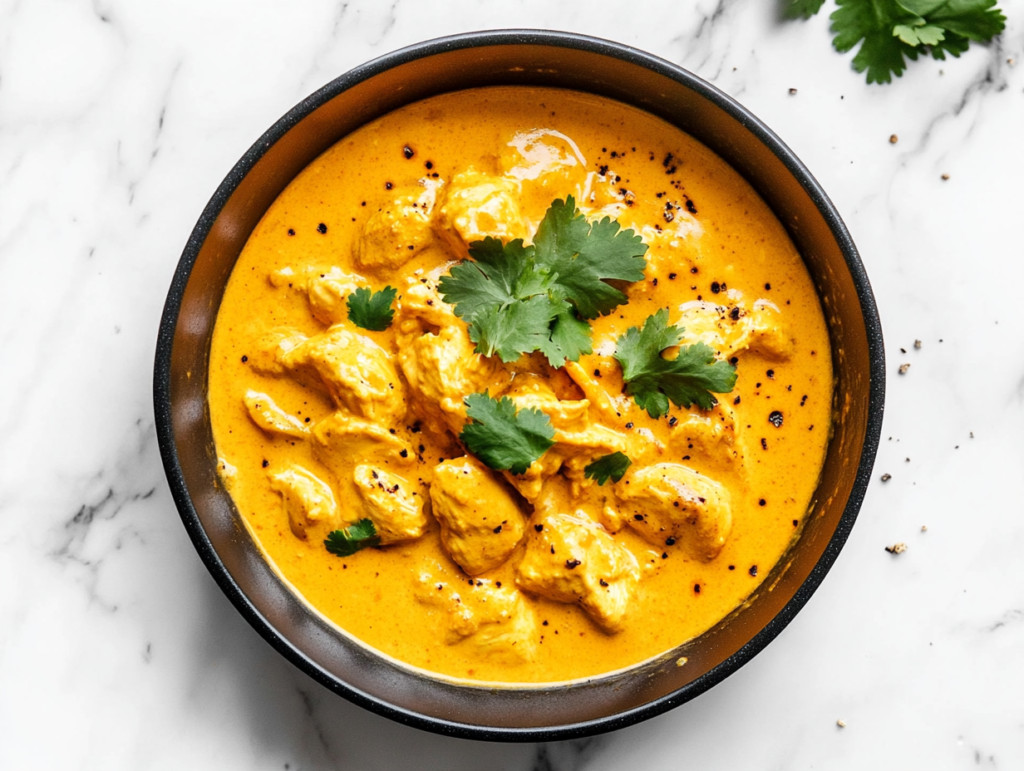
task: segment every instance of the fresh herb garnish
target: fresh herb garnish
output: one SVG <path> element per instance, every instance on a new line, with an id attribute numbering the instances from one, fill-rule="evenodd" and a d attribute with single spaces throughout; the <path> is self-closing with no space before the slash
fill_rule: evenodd
<path id="1" fill-rule="evenodd" d="M 693 402 L 703 409 L 710 409 L 717 403 L 713 393 L 729 393 L 737 380 L 735 367 L 725 361 L 715 361 L 715 350 L 703 343 L 681 346 L 677 358 L 665 359 L 661 355 L 664 350 L 679 343 L 684 329 L 668 325 L 668 310 L 662 309 L 646 319 L 642 329 L 632 327 L 618 339 L 614 356 L 622 366 L 626 393 L 632 396 L 637 404 L 656 419 L 668 413 L 670 401 L 678 406 L 689 408 Z"/>
<path id="2" fill-rule="evenodd" d="M 461 432 L 460 438 L 469 450 L 491 468 L 498 470 L 509 470 L 515 474 L 521 474 L 553 445 L 554 429 L 547 415 L 536 409 L 516 410 L 514 402 L 506 396 L 496 401 L 486 392 L 471 394 L 465 398 L 467 414 L 472 420 Z"/>
<path id="3" fill-rule="evenodd" d="M 374 292 L 367 288 L 356 289 L 347 299 L 348 313 L 348 319 L 361 328 L 373 331 L 382 331 L 388 328 L 392 322 L 394 315 L 394 311 L 391 306 L 397 295 L 397 289 L 387 285 L 382 291 Z"/>
<path id="4" fill-rule="evenodd" d="M 327 551 L 337 556 L 344 557 L 350 556 L 364 548 L 373 547 L 380 545 L 380 538 L 372 521 L 367 517 L 346 528 L 330 532 L 324 542 Z"/>
<path id="5" fill-rule="evenodd" d="M 906 59 L 916 60 L 921 54 L 943 61 L 947 54 L 958 57 L 967 50 L 971 41 L 987 42 L 1004 30 L 1006 16 L 996 7 L 996 0 L 837 0 L 838 9 L 830 15 L 834 48 L 843 53 L 862 43 L 852 62 L 856 72 L 866 72 L 867 83 L 890 83 L 892 75 L 901 76 L 906 67 Z M 821 10 L 824 0 L 785 0 L 785 14 L 791 18 L 809 18 Z"/>
<path id="6" fill-rule="evenodd" d="M 585 477 L 596 480 L 599 486 L 603 486 L 610 477 L 615 483 L 620 481 L 631 464 L 631 460 L 623 452 L 615 452 L 596 459 L 584 468 Z"/>
<path id="7" fill-rule="evenodd" d="M 471 261 L 463 261 L 442 278 L 438 287 L 443 298 L 454 306 L 456 315 L 469 324 L 469 333 L 477 352 L 489 357 L 496 354 L 505 362 L 516 361 L 522 354 L 540 350 L 555 368 L 592 351 L 589 326 L 584 320 L 606 315 L 628 298 L 607 280 L 635 282 L 644 278 L 646 244 L 631 230 L 620 230 L 619 224 L 608 217 L 591 223 L 577 209 L 572 195 L 553 201 L 529 247 L 520 238 L 505 244 L 491 237 L 470 245 Z"/>

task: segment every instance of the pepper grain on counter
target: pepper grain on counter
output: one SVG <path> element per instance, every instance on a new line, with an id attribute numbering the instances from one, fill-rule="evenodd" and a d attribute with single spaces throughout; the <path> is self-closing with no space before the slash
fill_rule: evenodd
<path id="1" fill-rule="evenodd" d="M 797 536 L 817 483 L 829 434 L 832 376 L 825 322 L 811 279 L 783 227 L 745 181 L 702 144 L 649 114 L 591 95 L 551 89 L 509 87 L 472 90 L 435 97 L 400 109 L 353 132 L 309 165 L 269 208 L 239 257 L 219 313 L 210 356 L 210 411 L 222 475 L 245 525 L 279 574 L 326 618 L 362 642 L 400 661 L 447 677 L 501 683 L 553 682 L 598 676 L 666 653 L 724 618 L 758 586 Z M 571 281 L 549 295 L 539 283 L 528 296 L 506 299 L 531 326 L 518 331 L 533 351 L 508 361 L 476 352 L 477 345 L 504 351 L 491 319 L 440 291 L 455 266 L 472 264 L 471 245 L 491 237 L 507 255 L 552 248 L 548 209 L 571 198 L 587 229 L 642 241 L 642 279 L 601 279 L 602 309 L 587 315 Z M 537 449 L 521 475 L 493 459 L 520 446 L 475 448 L 464 429 L 481 425 L 465 401 L 487 394 L 517 439 Z M 675 357 L 695 358 L 704 349 L 715 366 L 735 368 L 735 383 L 698 400 L 665 377 L 680 377 Z M 646 360 L 648 370 L 628 383 L 617 353 L 631 333 L 666 311 L 665 339 Z M 391 323 L 382 329 L 358 327 L 350 318 L 348 300 L 359 288 L 378 293 L 395 286 Z M 339 558 L 324 547 L 347 532 L 361 537 L 357 552 Z M 633 396 L 643 385 L 649 398 L 666 398 L 667 411 L 642 409 Z M 620 474 L 593 473 L 615 457 L 629 461 Z M 768 414 L 772 453 L 757 432 Z M 784 287 L 786 302 L 768 300 L 770 286 Z M 546 302 L 562 316 L 536 315 Z M 688 270 L 700 287 L 674 279 Z"/>

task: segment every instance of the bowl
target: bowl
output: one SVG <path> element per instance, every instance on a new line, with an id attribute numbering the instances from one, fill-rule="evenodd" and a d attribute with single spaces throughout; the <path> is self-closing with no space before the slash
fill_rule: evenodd
<path id="1" fill-rule="evenodd" d="M 744 665 L 782 631 L 818 587 L 849 535 L 868 484 L 880 434 L 884 394 L 884 360 L 880 321 L 866 273 L 850 236 L 833 205 L 805 167 L 771 130 L 734 100 L 687 71 L 639 50 L 575 34 L 526 30 L 474 33 L 429 41 L 389 54 L 348 72 L 302 101 L 271 127 L 233 167 L 204 210 L 185 247 L 169 291 L 157 341 L 154 393 L 159 444 L 169 484 L 186 530 L 215 580 L 245 619 L 288 660 L 324 686 L 355 703 L 400 722 L 447 735 L 489 740 L 532 741 L 574 738 L 623 727 L 654 716 L 699 695 Z M 396 662 L 344 636 L 294 595 L 267 563 L 219 481 L 206 392 L 211 335 L 226 283 L 245 241 L 271 203 L 306 165 L 351 131 L 403 105 L 445 92 L 491 85 L 546 85 L 594 93 L 646 110 L 694 136 L 734 167 L 771 206 L 802 254 L 821 299 L 830 334 L 835 382 L 833 429 L 821 478 L 803 531 L 749 601 L 705 633 L 656 660 L 607 676 L 555 686 L 476 686 L 447 682 Z"/>

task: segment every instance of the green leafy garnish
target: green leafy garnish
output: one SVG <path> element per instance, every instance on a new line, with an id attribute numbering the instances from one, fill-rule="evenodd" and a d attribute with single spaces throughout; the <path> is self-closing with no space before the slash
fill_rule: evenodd
<path id="1" fill-rule="evenodd" d="M 470 245 L 470 259 L 457 265 L 438 284 L 443 299 L 454 306 L 455 314 L 469 324 L 469 333 L 478 353 L 488 356 L 498 355 L 505 362 L 516 361 L 522 354 L 540 350 L 555 368 L 592 351 L 589 326 L 584 320 L 606 315 L 628 298 L 607 280 L 634 282 L 644 278 L 646 244 L 631 230 L 623 231 L 610 217 L 591 223 L 577 209 L 572 195 L 553 201 L 529 247 L 520 238 L 505 244 L 491 237 Z"/>
<path id="2" fill-rule="evenodd" d="M 467 414 L 472 420 L 461 432 L 460 438 L 469 450 L 493 470 L 509 470 L 515 474 L 521 474 L 553 445 L 554 430 L 547 415 L 536 409 L 524 409 L 517 412 L 513 401 L 506 396 L 496 401 L 486 392 L 468 395 L 465 399 Z"/>
<path id="3" fill-rule="evenodd" d="M 824 0 L 785 0 L 783 12 L 787 18 L 799 18 L 808 19 L 819 11 L 824 3 Z"/>
<path id="4" fill-rule="evenodd" d="M 852 62 L 856 72 L 866 72 L 867 83 L 890 83 L 893 74 L 900 77 L 906 68 L 906 59 L 916 60 L 919 55 L 929 55 L 938 60 L 944 60 L 947 53 L 957 58 L 967 50 L 971 41 L 988 42 L 1005 28 L 1005 15 L 996 7 L 996 0 L 837 0 L 838 9 L 830 15 L 834 47 L 841 52 L 851 51 L 859 42 L 860 47 Z M 786 16 L 808 18 L 820 10 L 824 0 L 786 0 L 784 10 Z"/>
<path id="5" fill-rule="evenodd" d="M 382 291 L 374 292 L 367 288 L 356 289 L 347 299 L 348 313 L 348 319 L 361 328 L 373 331 L 382 331 L 388 328 L 392 322 L 394 315 L 394 311 L 391 306 L 397 295 L 397 289 L 387 285 Z"/>
<path id="6" fill-rule="evenodd" d="M 661 309 L 645 321 L 642 329 L 632 327 L 618 339 L 614 356 L 622 366 L 626 393 L 632 396 L 637 404 L 656 419 L 668 413 L 670 399 L 675 405 L 689 408 L 693 402 L 703 409 L 710 409 L 717 403 L 713 393 L 729 393 L 737 380 L 735 367 L 724 361 L 715 361 L 715 350 L 703 343 L 681 346 L 677 358 L 665 359 L 661 355 L 664 350 L 679 343 L 684 329 L 668 325 L 668 310 Z"/>
<path id="7" fill-rule="evenodd" d="M 585 477 L 596 480 L 599 486 L 603 486 L 610 477 L 615 483 L 620 481 L 631 464 L 631 460 L 623 452 L 616 452 L 601 457 L 589 464 L 584 469 Z"/>
<path id="8" fill-rule="evenodd" d="M 367 517 L 346 528 L 330 532 L 324 542 L 327 551 L 337 556 L 344 557 L 351 556 L 362 549 L 380 545 L 380 538 L 372 521 Z"/>

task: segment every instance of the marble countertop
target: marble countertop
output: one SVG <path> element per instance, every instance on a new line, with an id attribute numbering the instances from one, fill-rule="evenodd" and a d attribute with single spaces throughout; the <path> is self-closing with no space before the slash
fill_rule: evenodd
<path id="1" fill-rule="evenodd" d="M 300 2 L 69 0 L 0 1 L 0 614 L 0 769 L 494 769 L 551 771 L 700 768 L 711 769 L 1024 768 L 1024 304 L 995 290 L 1024 286 L 1024 142 L 1024 1 L 1000 0 L 1010 20 L 1002 39 L 947 62 L 919 61 L 891 86 L 869 86 L 830 45 L 825 14 L 808 22 L 780 22 L 774 4 L 760 0 L 702 0 L 692 3 L 590 3 L 370 0 Z M 441 738 L 376 717 L 328 692 L 278 656 L 232 608 L 200 562 L 176 514 L 157 451 L 150 397 L 156 329 L 172 272 L 199 213 L 224 175 L 256 138 L 299 99 L 357 64 L 415 41 L 457 32 L 504 27 L 536 27 L 584 32 L 639 47 L 688 68 L 746 104 L 793 148 L 828 191 L 860 246 L 880 307 L 887 345 L 888 391 L 882 445 L 859 521 L 834 568 L 804 610 L 764 652 L 712 691 L 654 720 L 595 739 L 543 745 L 500 745 Z M 896 557 L 883 550 L 898 541 L 909 547 Z"/>

